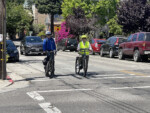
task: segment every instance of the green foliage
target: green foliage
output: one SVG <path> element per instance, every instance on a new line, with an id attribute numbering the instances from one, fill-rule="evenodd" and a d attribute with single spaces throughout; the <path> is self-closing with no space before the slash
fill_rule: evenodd
<path id="1" fill-rule="evenodd" d="M 35 34 L 36 32 L 36 34 L 44 30 L 45 26 L 46 25 L 38 24 L 40 25 L 34 24 L 33 25 L 33 30 Z"/>
<path id="2" fill-rule="evenodd" d="M 94 0 L 64 0 L 61 7 L 62 7 L 62 14 L 64 18 L 68 17 L 68 16 L 73 14 L 73 8 L 78 8 L 79 7 L 83 9 L 87 17 L 92 17 L 92 15 L 95 11 L 95 2 L 92 1 Z"/>
<path id="3" fill-rule="evenodd" d="M 110 19 L 107 23 L 109 27 L 109 32 L 114 34 L 115 35 L 121 35 L 122 33 L 122 26 L 117 23 L 118 18 L 116 17 L 118 16 L 114 16 L 114 18 Z"/>
<path id="4" fill-rule="evenodd" d="M 61 12 L 61 8 L 60 10 L 61 4 L 61 0 L 36 0 L 35 3 L 38 10 L 38 12 L 46 14 L 60 14 Z"/>
<path id="5" fill-rule="evenodd" d="M 6 22 L 7 26 L 7 31 L 10 35 L 13 34 L 15 35 L 17 32 L 22 32 L 24 29 L 29 30 L 30 24 L 32 21 L 32 16 L 30 16 L 26 10 L 25 11 L 22 5 L 17 5 L 16 3 L 8 2 L 7 3 L 7 24 Z"/>
<path id="6" fill-rule="evenodd" d="M 38 34 L 39 37 L 44 38 L 45 37 L 45 33 L 46 32 L 42 31 Z"/>
<path id="7" fill-rule="evenodd" d="M 99 19 L 99 23 L 102 25 L 104 25 L 111 19 L 116 15 L 117 4 L 119 3 L 119 0 L 99 0 L 99 1 L 96 6 L 96 14 L 98 15 Z"/>
<path id="8" fill-rule="evenodd" d="M 7 2 L 10 2 L 15 3 L 21 5 L 23 5 L 25 1 L 26 0 L 7 0 Z"/>

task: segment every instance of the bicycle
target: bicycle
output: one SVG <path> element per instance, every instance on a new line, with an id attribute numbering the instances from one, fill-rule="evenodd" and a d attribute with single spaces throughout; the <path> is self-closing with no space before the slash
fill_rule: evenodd
<path id="1" fill-rule="evenodd" d="M 48 51 L 47 54 L 49 60 L 48 61 L 46 65 L 45 71 L 45 75 L 48 77 L 52 78 L 54 75 L 54 51 Z"/>
<path id="2" fill-rule="evenodd" d="M 89 55 L 86 55 L 86 52 L 89 52 L 89 49 L 80 49 L 79 54 L 80 54 L 80 56 L 78 57 L 76 57 L 75 68 L 75 73 L 78 74 L 79 74 L 81 69 L 83 69 L 84 73 L 84 77 L 88 76 L 87 75 L 88 63 Z M 81 56 L 80 52 L 81 52 L 85 53 L 83 54 Z"/>

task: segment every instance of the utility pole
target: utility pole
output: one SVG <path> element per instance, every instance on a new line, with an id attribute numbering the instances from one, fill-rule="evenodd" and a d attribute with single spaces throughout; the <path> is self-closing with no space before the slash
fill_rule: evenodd
<path id="1" fill-rule="evenodd" d="M 6 79 L 6 1 L 4 0 L 0 0 L 0 79 L 6 80 L 4 79 Z"/>

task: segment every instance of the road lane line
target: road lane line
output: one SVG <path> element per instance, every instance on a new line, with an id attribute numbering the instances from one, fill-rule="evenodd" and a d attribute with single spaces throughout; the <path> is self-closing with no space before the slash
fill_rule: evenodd
<path id="1" fill-rule="evenodd" d="M 93 89 L 66 89 L 62 90 L 53 90 L 41 91 L 37 91 L 35 92 L 42 93 L 47 93 L 60 92 L 66 92 L 79 91 L 91 91 Z"/>
<path id="2" fill-rule="evenodd" d="M 123 71 L 119 71 L 127 74 L 132 74 L 142 76 L 148 76 L 146 74 L 134 72 L 130 71 L 122 70 Z"/>
<path id="3" fill-rule="evenodd" d="M 130 76 L 128 77 L 108 77 L 96 78 L 89 78 L 92 79 L 121 79 L 134 78 L 150 78 L 150 76 Z"/>
<path id="4" fill-rule="evenodd" d="M 143 89 L 150 88 L 150 86 L 139 86 L 137 87 L 121 87 L 111 88 L 109 88 L 114 90 L 125 89 Z"/>
<path id="5" fill-rule="evenodd" d="M 47 113 L 62 113 L 59 109 L 55 107 L 50 103 L 42 103 L 38 105 L 40 106 L 40 107 L 44 109 Z"/>
<path id="6" fill-rule="evenodd" d="M 28 94 L 32 99 L 40 101 L 44 101 L 45 100 L 38 92 L 34 91 L 30 92 L 27 92 L 27 96 Z"/>

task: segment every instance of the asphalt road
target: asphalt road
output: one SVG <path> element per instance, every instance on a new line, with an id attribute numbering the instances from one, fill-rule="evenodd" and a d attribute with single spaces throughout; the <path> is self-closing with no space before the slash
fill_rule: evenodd
<path id="1" fill-rule="evenodd" d="M 12 89 L 14 87 L 15 90 L 6 92 L 4 93 L 0 93 L 0 113 L 150 113 L 150 62 L 143 62 L 137 63 L 132 60 L 125 60 L 121 61 L 116 58 L 111 59 L 106 57 L 102 58 L 98 55 L 91 55 L 90 58 L 89 65 L 88 74 L 87 78 L 83 77 L 83 70 L 80 75 L 75 75 L 75 59 L 78 53 L 74 52 L 62 52 L 60 51 L 55 58 L 56 68 L 56 77 L 52 79 L 46 78 L 44 74 L 44 70 L 42 62 L 45 56 L 40 56 L 32 55 L 28 56 L 20 55 L 20 62 L 14 63 L 8 63 L 7 68 L 16 74 L 21 76 L 25 79 L 19 81 L 15 81 L 16 86 L 11 86 Z M 29 82 L 29 86 L 24 86 L 24 82 Z"/>

